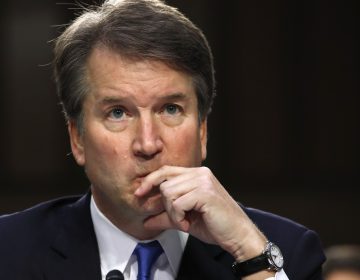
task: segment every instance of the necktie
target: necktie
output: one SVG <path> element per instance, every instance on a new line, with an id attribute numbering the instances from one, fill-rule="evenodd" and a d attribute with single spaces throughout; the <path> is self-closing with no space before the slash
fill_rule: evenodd
<path id="1" fill-rule="evenodd" d="M 161 246 L 157 240 L 147 243 L 138 243 L 134 251 L 137 257 L 138 265 L 138 273 L 137 280 L 146 280 L 150 279 L 150 275 L 152 266 L 163 251 L 162 247 Z"/>

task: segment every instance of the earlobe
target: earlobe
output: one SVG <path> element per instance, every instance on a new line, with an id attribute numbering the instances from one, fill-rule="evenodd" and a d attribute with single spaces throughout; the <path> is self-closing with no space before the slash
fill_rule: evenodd
<path id="1" fill-rule="evenodd" d="M 200 134 L 201 148 L 201 152 L 202 160 L 204 161 L 206 159 L 207 153 L 207 119 L 205 119 L 201 122 L 200 127 Z"/>
<path id="2" fill-rule="evenodd" d="M 82 167 L 85 163 L 85 156 L 82 136 L 77 126 L 75 121 L 69 121 L 68 124 L 68 129 L 72 153 L 76 162 Z"/>

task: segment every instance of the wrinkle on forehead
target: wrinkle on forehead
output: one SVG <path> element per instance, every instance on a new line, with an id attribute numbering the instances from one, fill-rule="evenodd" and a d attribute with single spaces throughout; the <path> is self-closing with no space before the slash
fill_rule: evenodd
<path id="1" fill-rule="evenodd" d="M 125 58 L 116 53 L 104 48 L 97 48 L 92 53 L 89 59 L 87 70 L 92 94 L 95 99 L 103 98 L 105 96 L 109 99 L 123 98 L 128 97 L 134 98 L 141 108 L 155 98 L 169 98 L 166 96 L 185 95 L 194 95 L 195 91 L 191 77 L 183 72 L 179 72 L 170 68 L 165 64 L 161 62 L 153 60 L 134 60 Z"/>

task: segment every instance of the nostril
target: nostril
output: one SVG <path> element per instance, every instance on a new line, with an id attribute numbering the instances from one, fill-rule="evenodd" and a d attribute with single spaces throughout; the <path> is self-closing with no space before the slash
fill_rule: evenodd
<path id="1" fill-rule="evenodd" d="M 135 155 L 138 156 L 142 157 L 145 159 L 150 159 L 154 157 L 159 153 L 160 153 L 162 149 L 162 145 L 157 145 L 154 140 L 153 142 L 149 143 L 149 142 L 146 143 L 142 142 L 138 142 L 134 144 L 133 149 Z"/>
<path id="2" fill-rule="evenodd" d="M 150 153 L 145 153 L 141 151 L 137 151 L 135 154 L 135 156 L 144 160 L 150 160 L 156 157 L 156 155 L 161 151 L 157 151 L 153 153 L 149 154 Z"/>

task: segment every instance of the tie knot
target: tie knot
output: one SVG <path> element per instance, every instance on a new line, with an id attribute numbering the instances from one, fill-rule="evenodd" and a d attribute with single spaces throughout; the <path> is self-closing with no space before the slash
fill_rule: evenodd
<path id="1" fill-rule="evenodd" d="M 137 257 L 138 265 L 138 280 L 145 280 L 150 279 L 151 268 L 159 256 L 162 254 L 163 250 L 161 246 L 157 240 L 147 243 L 138 243 L 134 251 Z"/>

